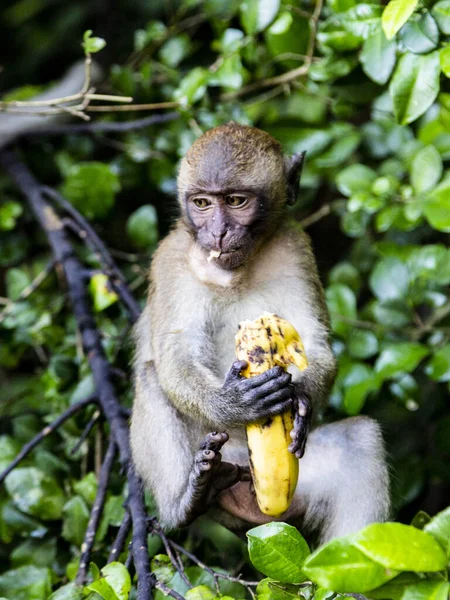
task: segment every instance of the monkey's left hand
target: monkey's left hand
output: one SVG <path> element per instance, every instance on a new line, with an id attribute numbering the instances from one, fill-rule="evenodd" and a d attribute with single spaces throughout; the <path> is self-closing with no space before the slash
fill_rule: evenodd
<path id="1" fill-rule="evenodd" d="M 302 458 L 304 454 L 311 418 L 311 403 L 308 397 L 303 393 L 295 389 L 295 383 L 292 386 L 293 393 L 292 398 L 294 410 L 294 427 L 290 434 L 293 441 L 289 446 L 289 451 L 297 457 L 295 458 Z"/>

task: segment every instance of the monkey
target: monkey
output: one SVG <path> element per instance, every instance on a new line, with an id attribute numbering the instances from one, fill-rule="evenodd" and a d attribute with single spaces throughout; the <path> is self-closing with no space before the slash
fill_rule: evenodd
<path id="1" fill-rule="evenodd" d="M 135 396 L 130 427 L 132 455 L 137 472 L 154 495 L 162 525 L 167 529 L 185 526 L 205 512 L 236 532 L 273 520 L 259 511 L 249 473 L 249 459 L 244 426 L 293 407 L 295 414 L 290 451 L 301 458 L 299 481 L 290 507 L 280 519 L 294 525 L 319 543 L 356 531 L 371 522 L 387 520 L 389 512 L 389 490 L 387 466 L 380 426 L 369 417 L 359 416 L 315 427 L 309 432 L 310 418 L 325 404 L 335 377 L 336 363 L 330 347 L 328 313 L 310 241 L 299 225 L 288 220 L 287 209 L 297 200 L 303 155 L 285 157 L 280 143 L 263 130 L 230 122 L 207 131 L 193 143 L 180 165 L 177 183 L 181 215 L 170 233 L 160 243 L 152 259 L 148 300 L 135 330 L 136 347 L 134 365 Z M 240 374 L 247 363 L 235 359 L 234 339 L 239 321 L 256 318 L 266 310 L 291 322 L 302 338 L 309 365 L 303 372 L 275 367 L 256 377 L 245 378 Z"/>

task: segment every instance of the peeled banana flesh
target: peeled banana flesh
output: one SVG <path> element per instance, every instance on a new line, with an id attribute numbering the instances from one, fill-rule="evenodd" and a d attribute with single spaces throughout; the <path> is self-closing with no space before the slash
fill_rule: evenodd
<path id="1" fill-rule="evenodd" d="M 258 505 L 264 514 L 278 518 L 288 509 L 295 491 L 299 474 L 298 459 L 287 450 L 291 442 L 290 433 L 293 428 L 293 412 L 289 411 L 272 417 L 246 427 L 250 466 Z M 291 323 L 274 314 L 265 312 L 254 321 L 244 321 L 240 323 L 235 339 L 237 360 L 247 361 L 248 366 L 242 373 L 246 378 L 261 374 L 267 370 L 278 365 L 286 369 L 291 363 L 303 371 L 308 365 L 301 339 L 298 333 Z"/>

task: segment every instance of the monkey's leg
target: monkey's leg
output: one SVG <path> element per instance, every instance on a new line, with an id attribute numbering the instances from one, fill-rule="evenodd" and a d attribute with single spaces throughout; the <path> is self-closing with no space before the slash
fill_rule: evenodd
<path id="1" fill-rule="evenodd" d="M 299 480 L 293 502 L 288 512 L 291 521 L 296 521 L 295 514 L 301 515 L 301 528 L 318 534 L 318 540 L 322 543 L 330 539 L 357 531 L 371 522 L 387 520 L 389 513 L 389 479 L 380 427 L 373 419 L 359 416 L 319 427 L 310 434 L 304 457 L 300 462 Z"/>
<path id="2" fill-rule="evenodd" d="M 206 436 L 194 458 L 194 463 L 189 478 L 188 486 L 181 500 L 182 512 L 186 515 L 182 525 L 189 523 L 202 514 L 205 513 L 221 492 L 231 487 L 239 481 L 247 481 L 251 478 L 248 469 L 235 464 L 222 461 L 220 450 L 229 437 L 226 432 L 219 433 L 213 432 Z"/>

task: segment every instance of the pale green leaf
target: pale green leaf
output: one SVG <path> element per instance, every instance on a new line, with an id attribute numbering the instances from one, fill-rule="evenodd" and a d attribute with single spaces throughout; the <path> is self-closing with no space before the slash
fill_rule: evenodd
<path id="1" fill-rule="evenodd" d="M 382 26 L 388 40 L 392 39 L 413 13 L 418 3 L 418 0 L 391 0 L 385 8 L 382 15 Z"/>

